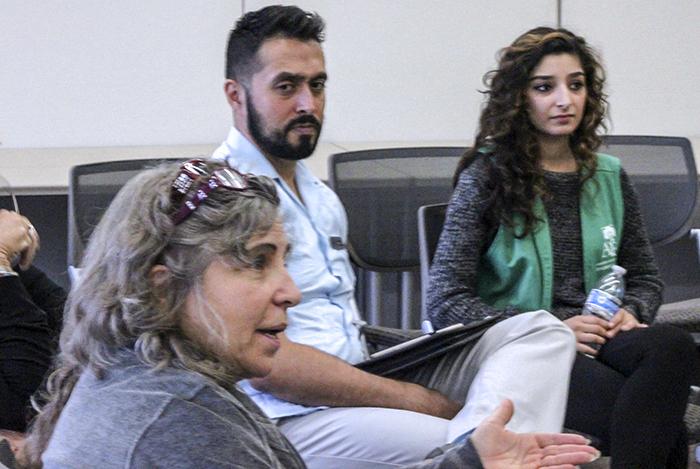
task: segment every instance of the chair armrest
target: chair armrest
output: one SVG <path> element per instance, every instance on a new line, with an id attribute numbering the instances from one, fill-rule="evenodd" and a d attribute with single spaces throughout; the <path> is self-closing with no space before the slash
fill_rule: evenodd
<path id="1" fill-rule="evenodd" d="M 700 441 L 700 406 L 693 403 L 689 403 L 684 416 L 684 421 L 686 425 L 688 434 L 689 443 L 692 444 L 696 443 Z"/>
<path id="2" fill-rule="evenodd" d="M 700 332 L 700 298 L 666 304 L 661 306 L 655 318 L 654 323 L 675 325 L 689 332 Z"/>

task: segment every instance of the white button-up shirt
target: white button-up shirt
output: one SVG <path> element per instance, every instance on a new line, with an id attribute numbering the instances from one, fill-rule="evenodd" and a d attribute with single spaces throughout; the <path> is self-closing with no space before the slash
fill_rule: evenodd
<path id="1" fill-rule="evenodd" d="M 335 193 L 309 171 L 302 162 L 296 162 L 296 183 L 303 200 L 298 198 L 294 192 L 282 179 L 264 155 L 236 129 L 232 128 L 227 139 L 213 154 L 213 158 L 227 163 L 241 172 L 267 176 L 275 181 L 280 201 L 280 211 L 287 235 L 292 248 L 287 261 L 287 269 L 303 296 L 299 305 L 288 309 L 288 327 L 285 333 L 291 341 L 315 347 L 353 364 L 366 359 L 366 351 L 361 340 L 357 323 L 360 319 L 354 296 L 355 278 L 346 248 L 347 238 L 347 217 L 343 206 Z M 254 389 L 246 381 L 240 385 L 271 419 L 306 413 L 320 408 L 311 408 L 283 401 Z"/>

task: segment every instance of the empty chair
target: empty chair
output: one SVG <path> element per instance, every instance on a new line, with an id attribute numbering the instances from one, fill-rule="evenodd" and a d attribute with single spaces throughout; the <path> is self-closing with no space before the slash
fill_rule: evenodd
<path id="1" fill-rule="evenodd" d="M 421 290 L 422 313 L 423 317 L 427 317 L 427 296 L 430 274 L 430 267 L 439 239 L 445 219 L 448 203 L 436 204 L 421 206 L 418 211 L 417 217 L 418 223 L 418 233 L 420 264 Z"/>
<path id="2" fill-rule="evenodd" d="M 370 323 L 403 328 L 417 328 L 420 322 L 419 265 L 416 212 L 421 205 L 447 201 L 452 191 L 452 178 L 457 162 L 464 151 L 465 147 L 420 147 L 379 149 L 339 153 L 331 156 L 329 170 L 329 183 L 344 204 L 348 215 L 349 229 L 349 251 L 354 262 L 360 267 L 358 279 L 358 293 L 361 309 Z"/>
<path id="3" fill-rule="evenodd" d="M 166 161 L 178 161 L 180 158 L 158 158 L 154 159 L 121 160 L 74 166 L 71 170 L 69 183 L 68 202 L 68 260 L 69 271 L 75 276 L 75 269 L 79 264 L 85 247 L 90 235 L 113 198 L 126 182 L 142 170 Z"/>

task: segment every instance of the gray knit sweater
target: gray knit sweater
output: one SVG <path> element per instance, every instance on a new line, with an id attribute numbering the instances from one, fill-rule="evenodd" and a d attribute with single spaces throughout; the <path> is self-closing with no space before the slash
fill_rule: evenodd
<path id="1" fill-rule="evenodd" d="M 489 189 L 489 176 L 486 157 L 479 157 L 462 172 L 450 202 L 444 227 L 432 264 L 428 297 L 428 315 L 436 327 L 443 327 L 458 322 L 468 322 L 499 313 L 505 318 L 522 312 L 512 307 L 497 311 L 485 303 L 476 295 L 477 279 L 479 260 L 494 239 L 498 226 L 488 222 L 486 215 L 493 203 Z M 551 196 L 543 200 L 549 222 L 553 253 L 553 296 L 551 313 L 563 320 L 580 313 L 587 294 L 584 287 L 583 262 L 579 209 L 578 174 L 544 172 L 544 179 Z M 663 287 L 640 213 L 637 195 L 625 172 L 620 174 L 624 206 L 623 232 L 618 254 L 618 264 L 627 269 L 626 280 L 627 289 L 623 302 L 624 307 L 646 324 L 652 321 L 660 304 Z"/>

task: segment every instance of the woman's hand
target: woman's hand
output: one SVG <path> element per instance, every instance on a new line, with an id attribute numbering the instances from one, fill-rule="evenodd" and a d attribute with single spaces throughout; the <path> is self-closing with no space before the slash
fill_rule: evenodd
<path id="1" fill-rule="evenodd" d="M 15 212 L 4 210 L 0 210 L 0 268 L 11 271 L 13 262 L 16 256 L 19 256 L 19 266 L 24 270 L 30 266 L 39 247 L 39 239 L 38 234 L 29 220 L 25 217 Z"/>
<path id="2" fill-rule="evenodd" d="M 605 343 L 609 337 L 608 334 L 610 327 L 610 322 L 591 314 L 584 315 L 576 315 L 564 321 L 564 323 L 571 328 L 575 335 L 577 344 L 577 351 L 594 356 L 599 352 L 588 344 L 595 343 L 601 345 Z"/>
<path id="3" fill-rule="evenodd" d="M 546 468 L 573 469 L 578 465 L 590 462 L 598 458 L 600 454 L 596 449 L 588 445 L 588 441 L 580 435 L 568 434 L 525 433 L 519 434 L 507 430 L 505 426 L 512 416 L 513 412 L 513 403 L 509 400 L 504 400 L 494 412 L 477 427 L 471 437 L 473 443 L 485 469 L 527 469 Z"/>
<path id="4" fill-rule="evenodd" d="M 588 345 L 591 343 L 603 344 L 614 337 L 621 331 L 628 331 L 635 328 L 648 326 L 639 322 L 633 314 L 621 307 L 616 314 L 608 321 L 593 315 L 588 314 L 575 316 L 564 321 L 573 331 L 576 338 L 578 351 L 592 356 L 596 356 L 598 351 Z"/>
<path id="5" fill-rule="evenodd" d="M 618 311 L 609 322 L 609 328 L 605 336 L 609 339 L 613 338 L 619 331 L 628 331 L 635 328 L 642 327 L 648 327 L 647 325 L 639 322 L 635 316 L 624 308 L 620 308 Z"/>

